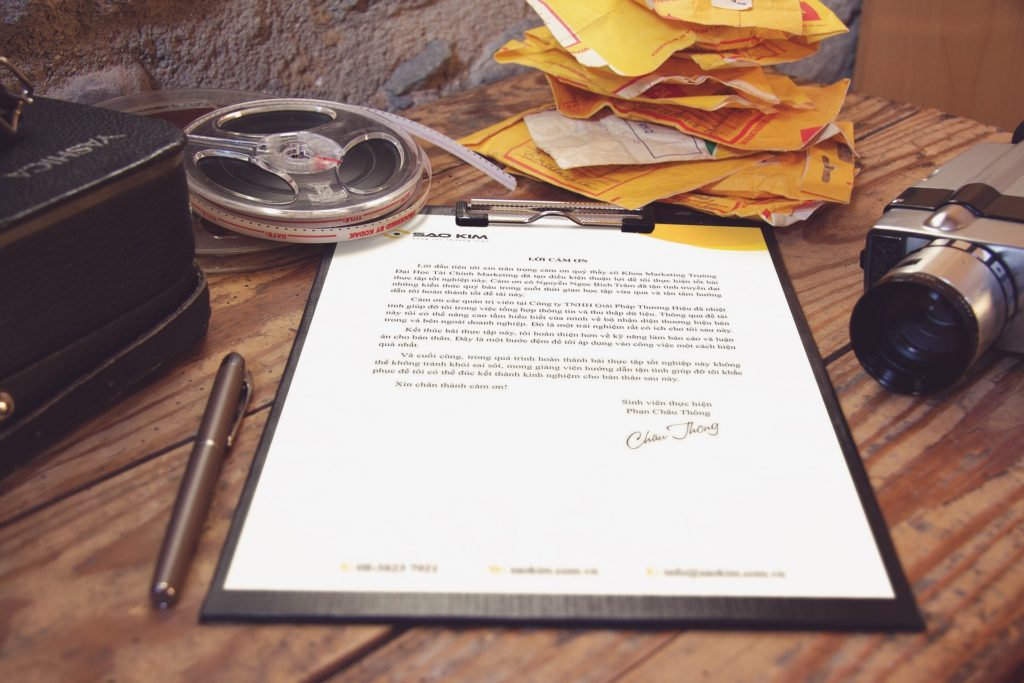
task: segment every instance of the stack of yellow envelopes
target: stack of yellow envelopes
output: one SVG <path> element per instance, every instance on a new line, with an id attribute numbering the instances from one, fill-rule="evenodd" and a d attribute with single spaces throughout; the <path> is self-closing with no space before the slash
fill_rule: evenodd
<path id="1" fill-rule="evenodd" d="M 777 226 L 805 218 L 825 202 L 848 203 L 855 175 L 853 123 L 837 120 L 848 86 L 846 79 L 831 85 L 799 85 L 770 67 L 813 55 L 822 39 L 848 31 L 841 21 L 818 0 L 527 0 L 546 24 L 527 32 L 522 41 L 511 41 L 495 54 L 497 62 L 522 64 L 543 71 L 551 87 L 555 103 L 524 112 L 462 140 L 470 148 L 505 163 L 510 169 L 602 201 L 633 209 L 654 201 L 681 204 L 719 215 L 759 218 Z"/>

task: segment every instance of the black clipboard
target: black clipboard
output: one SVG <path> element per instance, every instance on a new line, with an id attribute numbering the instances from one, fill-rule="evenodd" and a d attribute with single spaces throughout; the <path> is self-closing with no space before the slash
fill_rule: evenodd
<path id="1" fill-rule="evenodd" d="M 334 253 L 331 247 L 323 256 L 275 401 L 237 508 L 213 581 L 200 613 L 201 622 L 259 622 L 422 623 L 576 625 L 612 627 L 693 627 L 702 628 L 861 631 L 922 631 L 923 623 L 839 404 L 788 277 L 773 232 L 762 224 L 714 217 L 674 207 L 657 205 L 643 212 L 642 221 L 677 224 L 743 227 L 761 232 L 769 252 L 865 516 L 893 592 L 893 598 L 836 598 L 632 595 L 553 595 L 474 593 L 352 592 L 229 590 L 225 586 L 226 577 L 257 488 Z M 428 207 L 422 212 L 455 216 L 456 208 Z M 646 231 L 632 214 L 630 231 Z"/>

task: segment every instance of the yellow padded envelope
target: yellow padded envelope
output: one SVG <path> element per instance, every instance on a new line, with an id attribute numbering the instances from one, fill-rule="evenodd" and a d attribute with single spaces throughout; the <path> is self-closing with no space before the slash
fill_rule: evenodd
<path id="1" fill-rule="evenodd" d="M 804 42 L 815 42 L 849 30 L 818 0 L 801 0 L 801 30 L 798 35 L 774 28 L 743 26 L 707 26 L 698 23 L 666 19 L 631 0 L 527 0 L 563 47 L 585 66 L 598 67 L 607 66 L 620 74 L 633 76 L 650 73 L 676 52 L 694 47 L 719 51 L 752 47 L 768 40 L 798 39 Z"/>
<path id="2" fill-rule="evenodd" d="M 814 105 L 802 89 L 785 76 L 765 73 L 760 67 L 724 68 L 709 74 L 690 59 L 671 58 L 650 74 L 631 77 L 620 75 L 607 68 L 583 66 L 561 47 L 547 28 L 540 27 L 526 32 L 523 41 L 511 40 L 493 56 L 500 63 L 514 63 L 537 69 L 566 83 L 596 93 L 627 99 L 636 99 L 691 107 L 710 111 L 725 107 L 752 108 L 770 112 L 777 106 L 808 108 Z"/>
<path id="3" fill-rule="evenodd" d="M 674 162 L 645 165 L 619 165 L 597 166 L 561 169 L 553 159 L 534 144 L 526 125 L 522 120 L 524 115 L 545 109 L 541 107 L 515 116 L 464 138 L 460 142 L 475 151 L 507 165 L 510 169 L 597 200 L 612 203 L 626 208 L 635 209 L 662 198 L 705 186 L 740 170 L 754 166 L 771 156 L 766 153 L 720 160 Z"/>
<path id="4" fill-rule="evenodd" d="M 729 9 L 715 6 L 712 0 L 635 0 L 635 2 L 649 9 L 662 18 L 712 26 L 756 27 L 773 29 L 800 36 L 803 32 L 802 8 L 800 0 L 752 0 L 750 9 Z"/>
<path id="5" fill-rule="evenodd" d="M 816 141 L 818 137 L 836 118 L 841 108 L 850 82 L 845 79 L 828 86 L 807 86 L 803 89 L 815 106 L 811 109 L 780 110 L 772 115 L 749 109 L 721 109 L 717 111 L 705 111 L 670 105 L 619 99 L 582 90 L 548 77 L 558 110 L 564 115 L 574 118 L 589 118 L 606 107 L 623 118 L 647 121 L 674 127 L 680 131 L 740 150 L 753 151 L 793 151 L 803 149 Z"/>

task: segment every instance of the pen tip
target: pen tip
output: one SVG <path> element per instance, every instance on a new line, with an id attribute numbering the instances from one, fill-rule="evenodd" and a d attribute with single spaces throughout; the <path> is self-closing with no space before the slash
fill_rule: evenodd
<path id="1" fill-rule="evenodd" d="M 154 586 L 151 592 L 151 596 L 154 606 L 160 609 L 165 609 L 175 604 L 177 597 L 177 593 L 176 588 L 163 581 Z"/>

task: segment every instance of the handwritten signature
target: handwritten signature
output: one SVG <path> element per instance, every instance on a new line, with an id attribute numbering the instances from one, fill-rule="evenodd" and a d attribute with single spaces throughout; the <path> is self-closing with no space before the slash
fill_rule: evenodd
<path id="1" fill-rule="evenodd" d="M 699 423 L 692 421 L 669 424 L 661 431 L 635 431 L 629 434 L 626 439 L 626 446 L 631 449 L 638 449 L 646 445 L 670 440 L 681 441 L 691 436 L 709 436 L 713 437 L 719 435 L 719 422 Z"/>

